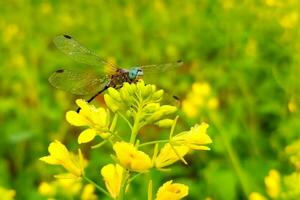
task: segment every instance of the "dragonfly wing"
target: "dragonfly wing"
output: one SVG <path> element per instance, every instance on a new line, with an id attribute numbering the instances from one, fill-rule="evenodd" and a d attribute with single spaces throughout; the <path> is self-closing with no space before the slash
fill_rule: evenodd
<path id="1" fill-rule="evenodd" d="M 69 35 L 58 35 L 53 40 L 58 49 L 60 50 L 71 58 L 77 62 L 89 65 L 98 66 L 105 65 L 101 71 L 105 72 L 105 67 L 112 68 L 115 68 L 112 64 L 107 62 L 96 55 L 94 52 L 83 46 Z"/>
<path id="2" fill-rule="evenodd" d="M 49 80 L 50 84 L 56 88 L 69 92 L 76 95 L 85 95 L 94 94 L 100 91 L 108 82 L 108 76 L 97 76 L 95 73 L 91 72 L 84 72 L 71 70 L 61 69 L 53 73 L 49 78 Z"/>
<path id="3" fill-rule="evenodd" d="M 183 62 L 179 60 L 180 61 L 167 63 L 162 64 L 152 65 L 147 65 L 139 67 L 145 72 L 148 73 L 150 72 L 151 73 L 157 73 L 173 69 L 174 68 L 181 66 L 183 63 Z"/>

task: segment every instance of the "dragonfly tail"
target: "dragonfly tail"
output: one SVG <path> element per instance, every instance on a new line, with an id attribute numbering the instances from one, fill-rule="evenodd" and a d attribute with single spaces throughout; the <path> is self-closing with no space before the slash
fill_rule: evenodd
<path id="1" fill-rule="evenodd" d="M 89 99 L 86 101 L 89 103 L 99 95 L 103 92 L 109 88 L 109 87 L 107 84 L 105 87 L 93 96 Z M 82 108 L 78 108 L 76 112 L 79 113 L 81 109 Z"/>

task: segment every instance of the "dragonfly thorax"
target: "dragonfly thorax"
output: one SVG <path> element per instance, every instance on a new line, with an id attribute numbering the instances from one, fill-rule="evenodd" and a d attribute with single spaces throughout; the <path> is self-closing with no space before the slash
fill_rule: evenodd
<path id="1" fill-rule="evenodd" d="M 138 78 L 138 77 L 143 75 L 143 70 L 141 68 L 137 67 L 134 67 L 130 69 L 129 68 L 128 73 L 129 79 L 133 81 L 134 80 Z"/>

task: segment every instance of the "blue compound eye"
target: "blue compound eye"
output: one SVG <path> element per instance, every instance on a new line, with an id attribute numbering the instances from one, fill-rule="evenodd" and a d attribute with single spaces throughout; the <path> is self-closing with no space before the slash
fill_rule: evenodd
<path id="1" fill-rule="evenodd" d="M 136 79 L 138 75 L 139 75 L 141 70 L 138 68 L 134 68 L 130 70 L 128 74 L 129 74 L 129 78 L 132 80 Z"/>

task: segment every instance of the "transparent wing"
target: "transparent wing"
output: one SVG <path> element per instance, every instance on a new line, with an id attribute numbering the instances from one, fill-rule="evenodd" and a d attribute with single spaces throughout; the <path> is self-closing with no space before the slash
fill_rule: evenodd
<path id="1" fill-rule="evenodd" d="M 70 70 L 60 69 L 55 72 L 49 77 L 49 81 L 52 86 L 59 89 L 64 90 L 73 94 L 80 95 L 85 95 L 94 94 L 98 92 L 107 84 L 109 79 L 108 76 L 97 76 L 95 73 L 91 72 L 83 72 Z"/>
<path id="2" fill-rule="evenodd" d="M 183 62 L 179 60 L 179 61 L 167 63 L 154 65 L 147 65 L 139 67 L 143 70 L 143 71 L 147 73 L 148 72 L 152 73 L 165 71 L 170 70 L 173 68 L 179 67 L 179 66 L 183 65 Z"/>
<path id="3" fill-rule="evenodd" d="M 99 57 L 93 52 L 87 48 L 83 46 L 69 35 L 58 35 L 53 40 L 58 49 L 60 50 L 71 58 L 77 62 L 89 65 L 98 66 L 104 65 L 104 66 L 108 67 L 115 68 L 112 64 L 107 62 Z M 105 67 L 103 67 L 102 71 L 105 72 Z"/>

